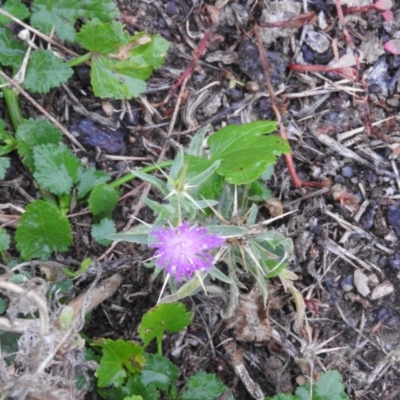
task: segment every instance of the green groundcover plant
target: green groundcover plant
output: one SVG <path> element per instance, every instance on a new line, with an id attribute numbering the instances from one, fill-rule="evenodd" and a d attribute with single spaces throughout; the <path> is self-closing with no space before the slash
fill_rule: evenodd
<path id="1" fill-rule="evenodd" d="M 101 349 L 101 355 L 95 356 L 92 351 L 87 355 L 100 362 L 96 372 L 98 393 L 104 398 L 111 400 L 158 400 L 162 394 L 166 398 L 173 400 L 213 400 L 226 393 L 229 400 L 234 400 L 228 388 L 220 379 L 213 374 L 202 371 L 188 378 L 181 390 L 178 389 L 177 382 L 180 372 L 178 368 L 168 359 L 162 355 L 162 340 L 165 333 L 176 333 L 182 331 L 191 323 L 192 315 L 181 302 L 165 304 L 159 304 L 143 316 L 138 332 L 143 344 L 141 345 L 132 341 L 101 339 L 93 343 L 92 347 Z M 318 380 L 311 385 L 307 382 L 297 388 L 294 394 L 279 394 L 273 397 L 266 397 L 265 400 L 348 400 L 340 374 L 336 371 L 328 371 L 321 374 Z M 146 353 L 146 348 L 155 338 L 157 342 L 157 354 Z"/>
<path id="2" fill-rule="evenodd" d="M 296 277 L 286 269 L 292 250 L 292 242 L 274 230 L 268 230 L 258 216 L 258 204 L 272 196 L 267 187 L 267 181 L 273 173 L 273 166 L 279 154 L 290 152 L 288 143 L 273 133 L 276 127 L 273 121 L 259 121 L 242 125 L 229 125 L 206 137 L 209 128 L 202 129 L 194 136 L 187 152 L 179 151 L 171 167 L 168 175 L 161 170 L 164 180 L 138 170 L 132 172 L 133 176 L 151 183 L 164 199 L 161 203 L 144 197 L 144 203 L 154 210 L 156 217 L 152 224 L 140 224 L 128 232 L 109 235 L 108 239 L 141 243 L 155 249 L 154 257 L 147 265 L 155 268 L 155 276 L 162 271 L 165 275 L 164 288 L 170 282 L 171 294 L 160 299 L 161 302 L 172 302 L 183 298 L 210 284 L 209 279 L 222 281 L 230 286 L 230 303 L 225 315 L 230 316 L 236 307 L 240 288 L 244 287 L 238 277 L 238 267 L 250 273 L 260 287 L 266 302 L 267 296 L 267 280 L 278 275 L 294 291 L 291 281 Z M 215 265 L 221 261 L 229 267 L 226 274 Z M 206 139 L 207 148 L 202 145 Z"/>
<path id="3" fill-rule="evenodd" d="M 177 380 L 181 372 L 170 360 L 162 355 L 162 340 L 165 333 L 173 333 L 180 332 L 191 323 L 192 313 L 186 311 L 186 307 L 180 302 L 168 304 L 160 304 L 145 314 L 139 327 L 138 332 L 143 344 L 139 344 L 131 341 L 101 339 L 93 343 L 93 348 L 101 348 L 101 358 L 97 357 L 99 364 L 96 372 L 98 392 L 103 398 L 113 400 L 155 400 L 160 399 L 162 394 L 167 398 L 173 400 L 210 400 L 218 397 L 229 390 L 218 377 L 212 374 L 201 371 L 190 377 L 186 382 L 182 390 L 178 391 Z M 146 353 L 146 348 L 155 338 L 157 342 L 157 354 Z M 227 399 L 233 400 L 231 394 Z"/>
<path id="4" fill-rule="evenodd" d="M 125 241 L 143 244 L 154 250 L 153 258 L 145 265 L 154 269 L 154 280 L 160 273 L 165 278 L 158 306 L 144 316 L 138 332 L 143 344 L 118 340 L 101 339 L 92 345 L 98 354 L 87 352 L 100 362 L 96 372 L 98 392 L 106 399 L 142 400 L 166 398 L 180 400 L 210 400 L 229 392 L 228 388 L 214 375 L 202 371 L 190 377 L 184 385 L 178 385 L 179 369 L 162 354 L 162 338 L 165 333 L 179 332 L 190 324 L 192 316 L 178 300 L 202 290 L 219 292 L 221 284 L 229 286 L 229 301 L 223 317 L 232 316 L 238 302 L 240 289 L 246 287 L 240 278 L 244 273 L 258 284 L 266 302 L 268 294 L 267 281 L 277 276 L 294 297 L 300 321 L 304 307 L 302 297 L 293 284 L 297 276 L 286 269 L 293 249 L 291 240 L 271 229 L 259 214 L 259 204 L 272 196 L 266 185 L 274 172 L 274 164 L 279 156 L 290 151 L 288 143 L 275 134 L 276 124 L 271 121 L 259 121 L 241 125 L 229 125 L 215 132 L 209 127 L 202 128 L 193 138 L 187 150 L 180 148 L 174 160 L 134 171 L 113 182 L 108 175 L 92 167 L 84 168 L 75 154 L 61 142 L 61 132 L 47 121 L 23 119 L 15 90 L 3 86 L 2 91 L 14 132 L 0 119 L 0 179 L 4 179 L 10 164 L 9 153 L 16 151 L 36 184 L 40 197 L 25 208 L 14 238 L 22 260 L 49 259 L 53 253 L 67 251 L 72 242 L 72 228 L 67 214 L 73 202 L 89 209 L 93 217 L 92 238 L 106 247 L 113 241 Z M 143 32 L 131 34 L 117 20 L 118 10 L 111 0 L 33 0 L 29 7 L 19 0 L 0 1 L 0 67 L 29 92 L 43 95 L 69 81 L 78 65 L 89 65 L 92 91 L 97 98 L 134 99 L 146 90 L 146 81 L 164 62 L 169 45 L 163 38 Z M 153 199 L 143 198 L 144 203 L 154 211 L 154 221 L 140 222 L 129 232 L 117 233 L 112 215 L 120 194 L 118 187 L 133 179 L 140 179 L 151 184 L 158 196 Z M 272 400 L 343 400 L 347 398 L 339 374 L 328 370 L 314 385 L 305 384 L 297 389 L 294 395 L 279 394 Z M 11 265 L 6 256 L 12 242 L 6 230 L 0 228 L 0 254 L 4 263 Z M 15 21 L 24 21 L 37 30 L 17 35 L 13 25 Z M 65 271 L 68 284 L 88 267 L 90 260 L 83 260 L 78 271 Z M 157 345 L 157 354 L 146 353 L 147 346 L 155 338 Z M 73 45 L 79 55 L 59 44 Z M 3 312 L 8 305 L 2 300 L 0 307 Z M 39 44 L 36 34 L 45 39 Z M 60 282 L 57 290 L 65 290 Z"/>

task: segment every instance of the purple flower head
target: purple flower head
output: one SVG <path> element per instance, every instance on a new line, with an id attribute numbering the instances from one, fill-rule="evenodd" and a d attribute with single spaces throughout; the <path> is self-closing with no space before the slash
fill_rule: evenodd
<path id="1" fill-rule="evenodd" d="M 224 239 L 216 235 L 209 234 L 206 228 L 195 226 L 190 226 L 188 222 L 183 222 L 183 224 L 176 228 L 167 227 L 154 230 L 151 234 L 157 238 L 157 242 L 148 246 L 156 249 L 154 256 L 157 266 L 166 270 L 168 274 L 174 277 L 176 281 L 181 282 L 183 275 L 188 279 L 197 271 L 207 271 L 213 266 L 213 256 L 208 252 L 222 245 Z"/>

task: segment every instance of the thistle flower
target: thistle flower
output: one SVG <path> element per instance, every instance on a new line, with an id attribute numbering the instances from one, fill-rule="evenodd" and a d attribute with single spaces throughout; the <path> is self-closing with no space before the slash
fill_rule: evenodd
<path id="1" fill-rule="evenodd" d="M 156 249 L 154 256 L 156 260 L 156 266 L 162 268 L 177 281 L 181 283 L 183 275 L 188 279 L 197 271 L 203 272 L 211 269 L 213 262 L 213 257 L 209 252 L 213 249 L 219 247 L 225 240 L 217 235 L 209 234 L 206 228 L 195 226 L 190 226 L 188 222 L 184 222 L 179 227 L 175 228 L 169 227 L 156 229 L 150 234 L 156 237 L 157 242 L 148 246 Z"/>

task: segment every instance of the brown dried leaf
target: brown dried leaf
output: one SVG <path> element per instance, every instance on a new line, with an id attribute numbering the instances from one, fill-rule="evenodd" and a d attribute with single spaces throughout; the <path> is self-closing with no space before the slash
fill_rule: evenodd
<path id="1" fill-rule="evenodd" d="M 263 298 L 258 285 L 255 285 L 249 293 L 240 297 L 238 306 L 234 315 L 227 321 L 227 329 L 234 328 L 236 337 L 239 340 L 249 342 L 261 342 L 270 340 L 272 333 L 272 327 L 269 322 L 267 310 L 264 306 L 263 302 Z"/>

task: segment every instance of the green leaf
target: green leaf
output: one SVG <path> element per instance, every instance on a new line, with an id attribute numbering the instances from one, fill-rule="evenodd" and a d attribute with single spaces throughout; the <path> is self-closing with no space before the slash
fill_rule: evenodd
<path id="1" fill-rule="evenodd" d="M 148 244 L 148 240 L 150 231 L 153 228 L 146 225 L 140 224 L 130 230 L 126 232 L 117 233 L 109 235 L 107 239 L 114 241 L 124 241 L 132 243 Z"/>
<path id="2" fill-rule="evenodd" d="M 184 304 L 177 302 L 176 303 L 164 304 L 159 304 L 145 314 L 142 319 L 138 332 L 143 342 L 145 347 L 156 337 L 158 341 L 162 341 L 162 339 L 164 332 L 176 333 L 182 330 L 191 323 L 192 316 L 192 312 L 187 312 Z"/>
<path id="3" fill-rule="evenodd" d="M 91 70 L 91 82 L 95 96 L 102 98 L 131 99 L 138 96 L 146 90 L 146 83 L 143 81 L 150 76 L 152 71 L 152 67 L 146 64 L 140 65 L 134 62 L 103 58 L 104 57 L 94 57 L 92 61 Z"/>
<path id="4" fill-rule="evenodd" d="M 194 275 L 193 277 L 182 285 L 173 293 L 169 295 L 163 297 L 159 300 L 159 304 L 168 304 L 172 303 L 172 304 L 189 296 L 191 296 L 199 290 L 203 284 L 203 278 L 198 275 Z"/>
<path id="5" fill-rule="evenodd" d="M 0 315 L 2 315 L 5 311 L 7 307 L 7 303 L 4 299 L 0 298 Z M 4 348 L 2 344 L 2 352 L 4 352 Z"/>
<path id="6" fill-rule="evenodd" d="M 0 252 L 6 251 L 9 249 L 10 243 L 10 237 L 9 235 L 4 228 L 0 228 Z"/>
<path id="7" fill-rule="evenodd" d="M 15 239 L 17 243 L 17 248 L 21 253 L 23 260 L 29 260 L 32 258 L 38 258 L 46 260 L 50 257 L 51 253 L 57 251 L 66 251 L 72 242 L 71 228 L 68 220 L 65 216 L 61 215 L 57 209 L 51 205 L 41 200 L 37 200 L 27 206 L 25 213 L 21 216 L 20 223 L 16 231 Z"/>
<path id="8" fill-rule="evenodd" d="M 104 218 L 97 224 L 93 224 L 91 231 L 92 238 L 101 245 L 106 246 L 110 245 L 113 241 L 105 237 L 116 233 L 116 229 L 114 221 L 112 219 Z"/>
<path id="9" fill-rule="evenodd" d="M 46 34 L 50 34 L 54 28 L 55 34 L 63 41 L 74 42 L 76 38 L 74 26 L 75 22 L 79 18 L 91 19 L 96 18 L 103 22 L 112 21 L 118 14 L 117 7 L 109 0 L 35 0 L 32 7 L 33 14 L 31 18 L 31 25 Z"/>
<path id="10" fill-rule="evenodd" d="M 101 387 L 111 386 L 120 387 L 124 382 L 129 373 L 134 374 L 140 372 L 145 362 L 145 359 L 143 355 L 143 348 L 136 343 L 120 340 L 121 339 L 114 341 L 110 339 L 101 339 L 94 344 L 102 348 L 103 354 L 101 361 L 96 371 L 96 375 L 98 378 L 98 386 Z"/>
<path id="11" fill-rule="evenodd" d="M 77 35 L 77 39 L 81 46 L 93 53 L 108 54 L 115 53 L 118 51 L 118 47 L 122 45 L 126 42 L 126 37 L 123 32 L 123 26 L 121 22 L 113 23 L 101 23 L 99 19 L 94 19 L 85 24 Z"/>
<path id="12" fill-rule="evenodd" d="M 276 124 L 271 121 L 258 121 L 242 125 L 228 125 L 209 137 L 208 142 L 212 161 L 221 160 L 221 164 L 217 171 L 221 175 L 231 184 L 244 184 L 249 183 L 261 176 L 264 172 L 269 164 L 275 163 L 277 156 L 283 153 L 290 153 L 289 143 L 277 135 L 266 135 L 276 129 Z"/>
<path id="13" fill-rule="evenodd" d="M 47 189 L 51 192 L 57 195 L 69 194 L 73 186 L 77 181 L 78 177 L 78 171 L 80 167 L 80 162 L 70 150 L 65 146 L 61 144 L 57 145 L 53 144 L 43 145 L 35 146 L 33 150 L 33 154 L 35 169 L 34 176 L 39 185 Z"/>
<path id="14" fill-rule="evenodd" d="M 277 395 L 276 395 L 273 397 L 266 397 L 265 400 L 300 400 L 298 397 L 291 394 L 286 394 L 282 393 Z"/>
<path id="15" fill-rule="evenodd" d="M 3 6 L 1 8 L 5 11 L 17 18 L 21 20 L 23 20 L 29 17 L 29 11 L 26 5 L 22 4 L 20 0 L 7 0 Z M 0 25 L 4 25 L 8 24 L 12 22 L 12 20 L 5 16 L 1 14 L 0 17 Z"/>
<path id="16" fill-rule="evenodd" d="M 10 153 L 12 151 L 16 150 L 17 146 L 17 142 L 15 136 L 9 132 L 8 133 L 5 129 L 5 125 L 4 121 L 0 119 L 0 142 L 4 144 L 0 146 L 0 156 Z"/>
<path id="17" fill-rule="evenodd" d="M 258 202 L 264 201 L 271 197 L 271 193 L 270 189 L 266 186 L 265 182 L 259 179 L 258 179 L 254 181 L 253 181 L 249 184 L 249 188 L 248 195 L 251 200 L 260 203 Z"/>
<path id="18" fill-rule="evenodd" d="M 76 0 L 77 7 L 81 14 L 80 17 L 87 19 L 92 19 L 96 18 L 103 22 L 111 21 L 118 17 L 119 13 L 118 9 L 114 2 L 110 0 Z"/>
<path id="19" fill-rule="evenodd" d="M 170 386 L 177 378 L 179 374 L 179 368 L 174 365 L 170 360 L 163 356 L 156 354 L 146 354 L 146 362 L 143 368 L 142 373 L 142 383 L 147 386 L 152 384 L 160 390 L 167 391 Z"/>
<path id="20" fill-rule="evenodd" d="M 349 398 L 345 392 L 345 387 L 342 381 L 342 378 L 338 371 L 332 370 L 321 374 L 319 380 L 314 383 L 312 390 L 312 400 L 348 400 Z M 309 400 L 310 387 L 308 383 L 305 384 L 297 388 L 295 393 L 299 398 L 299 400 Z"/>
<path id="21" fill-rule="evenodd" d="M 15 71 L 19 68 L 22 63 L 27 47 L 25 44 L 17 40 L 13 39 L 10 30 L 4 27 L 0 27 L 0 64 L 4 66 L 8 66 L 13 68 Z"/>
<path id="22" fill-rule="evenodd" d="M 23 87 L 35 93 L 44 94 L 49 92 L 52 88 L 59 87 L 61 83 L 65 83 L 73 74 L 73 70 L 50 50 L 38 50 L 32 52 L 29 61 L 23 85 Z"/>
<path id="23" fill-rule="evenodd" d="M 89 209 L 95 216 L 104 217 L 110 216 L 116 205 L 117 204 L 119 195 L 117 190 L 104 183 L 100 183 L 102 184 L 97 185 L 91 193 L 89 199 Z"/>
<path id="24" fill-rule="evenodd" d="M 157 35 L 149 35 L 143 32 L 134 36 L 132 40 L 133 41 L 137 40 L 140 36 L 142 38 L 145 36 L 151 40 L 147 43 L 139 46 L 134 47 L 129 53 L 130 59 L 133 61 L 141 63 L 143 62 L 148 65 L 155 69 L 159 68 L 164 64 L 166 55 L 170 44 L 166 40 L 161 37 Z"/>
<path id="25" fill-rule="evenodd" d="M 6 157 L 2 157 L 1 159 L 0 157 L 0 180 L 2 180 L 5 178 L 6 172 L 10 165 L 10 159 Z"/>
<path id="26" fill-rule="evenodd" d="M 140 396 L 145 400 L 157 400 L 160 398 L 160 394 L 153 385 L 146 386 L 142 383 L 140 374 L 137 374 L 129 377 L 125 385 L 118 388 L 106 389 L 98 388 L 97 390 L 100 395 L 104 398 L 108 400 L 119 400 L 123 399 L 127 396 Z"/>
<path id="27" fill-rule="evenodd" d="M 23 158 L 23 163 L 33 171 L 34 167 L 33 150 L 36 146 L 50 144 L 58 145 L 62 138 L 62 132 L 47 120 L 36 120 L 30 119 L 23 122 L 18 128 L 16 133 L 17 147 L 19 153 Z"/>
<path id="28" fill-rule="evenodd" d="M 80 168 L 78 175 L 78 179 L 79 183 L 77 187 L 78 193 L 78 198 L 81 199 L 98 185 L 102 183 L 106 183 L 110 179 L 109 175 L 101 171 L 96 170 L 94 167 L 89 167 L 86 169 Z"/>
<path id="29" fill-rule="evenodd" d="M 229 389 L 224 385 L 220 379 L 213 374 L 209 374 L 203 371 L 202 371 L 192 376 L 187 380 L 186 385 L 181 397 L 182 400 L 206 400 L 215 399 Z"/>
<path id="30" fill-rule="evenodd" d="M 196 189 L 198 193 L 198 198 L 213 199 L 219 199 L 222 190 L 223 184 L 223 177 L 216 173 L 206 174 L 203 180 Z M 191 181 L 192 178 L 196 178 L 208 170 L 212 173 L 214 169 L 212 165 L 216 164 L 211 161 L 201 157 L 186 155 L 184 160 L 188 161 L 187 180 Z"/>
<path id="31" fill-rule="evenodd" d="M 50 34 L 54 28 L 55 34 L 63 41 L 75 42 L 75 33 L 74 24 L 79 15 L 77 0 L 35 0 L 32 7 L 33 14 L 31 18 L 31 25 L 35 28 L 46 34 Z"/>

